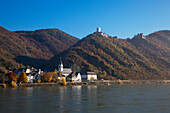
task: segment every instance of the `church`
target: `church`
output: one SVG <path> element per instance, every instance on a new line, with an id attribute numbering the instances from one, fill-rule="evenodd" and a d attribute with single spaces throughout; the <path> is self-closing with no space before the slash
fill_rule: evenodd
<path id="1" fill-rule="evenodd" d="M 58 73 L 59 73 L 61 73 L 61 75 L 59 74 L 59 75 L 58 79 L 62 80 L 60 79 L 64 78 L 69 82 L 82 82 L 82 80 L 86 81 L 97 80 L 97 74 L 96 76 L 95 72 L 91 72 L 81 73 L 81 74 L 77 72 L 73 72 L 71 68 L 64 68 L 64 66 L 61 60 L 60 63 L 58 67 Z"/>
<path id="2" fill-rule="evenodd" d="M 71 68 L 64 68 L 62 61 L 60 61 L 60 63 L 58 67 L 58 73 L 60 73 L 61 71 L 62 75 L 63 76 L 66 78 L 71 72 L 72 74 L 72 72 Z"/>

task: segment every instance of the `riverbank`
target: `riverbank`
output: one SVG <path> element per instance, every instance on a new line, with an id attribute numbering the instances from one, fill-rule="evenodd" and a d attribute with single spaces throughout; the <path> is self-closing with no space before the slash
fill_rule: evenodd
<path id="1" fill-rule="evenodd" d="M 170 83 L 170 80 L 97 80 L 99 81 L 95 81 L 81 82 L 67 82 L 67 85 L 104 85 L 119 84 L 159 84 L 164 83 L 162 84 L 169 83 Z M 19 87 L 28 87 L 43 86 L 60 86 L 63 84 L 59 83 L 21 83 L 23 84 L 18 84 Z M 3 86 L 5 85 L 6 88 L 6 86 L 7 85 L 3 84 L 0 84 L 1 87 L 5 87 Z"/>

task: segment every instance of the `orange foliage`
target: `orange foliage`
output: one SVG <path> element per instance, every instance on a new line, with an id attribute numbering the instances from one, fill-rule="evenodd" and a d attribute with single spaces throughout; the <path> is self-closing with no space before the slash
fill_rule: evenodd
<path id="1" fill-rule="evenodd" d="M 6 75 L 8 77 L 9 81 L 13 81 L 17 82 L 18 77 L 15 73 L 11 72 Z"/>

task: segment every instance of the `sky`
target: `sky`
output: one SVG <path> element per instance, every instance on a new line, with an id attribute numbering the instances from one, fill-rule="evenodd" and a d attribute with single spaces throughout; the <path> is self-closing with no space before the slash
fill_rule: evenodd
<path id="1" fill-rule="evenodd" d="M 145 36 L 153 32 L 161 30 L 170 30 L 170 0 L 0 0 L 0 26 L 1 26 L 11 31 L 26 30 L 33 30 L 51 28 L 56 28 L 61 30 L 71 35 L 81 39 L 89 34 L 93 33 L 97 27 L 101 27 L 103 33 L 108 34 L 112 36 L 118 36 L 118 38 L 132 38 L 135 34 L 140 33 L 144 33 Z"/>

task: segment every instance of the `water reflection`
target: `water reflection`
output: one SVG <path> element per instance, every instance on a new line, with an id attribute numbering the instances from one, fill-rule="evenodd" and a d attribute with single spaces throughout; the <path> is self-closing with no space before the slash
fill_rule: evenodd
<path id="1" fill-rule="evenodd" d="M 0 89 L 0 113 L 9 112 L 14 112 L 18 113 L 27 112 L 46 112 L 44 113 L 53 112 L 82 112 L 130 112 L 134 113 L 143 112 L 166 112 L 170 111 L 170 85 L 153 85 L 115 85 L 107 86 L 103 85 L 97 86 L 98 85 L 66 86 L 60 86 L 56 87 L 52 86 L 48 87 L 25 87 L 12 89 L 10 88 L 5 89 Z"/>

